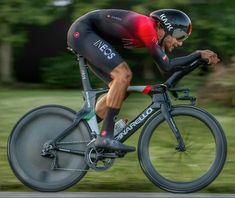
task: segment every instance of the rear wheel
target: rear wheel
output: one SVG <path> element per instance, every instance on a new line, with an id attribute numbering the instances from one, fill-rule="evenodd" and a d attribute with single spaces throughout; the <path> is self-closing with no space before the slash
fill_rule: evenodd
<path id="1" fill-rule="evenodd" d="M 182 136 L 186 147 L 186 151 L 180 151 L 176 149 L 177 143 L 176 138 L 164 118 L 162 114 L 156 114 L 146 125 L 141 134 L 139 142 L 139 158 L 142 169 L 146 175 L 154 184 L 167 191 L 179 193 L 189 193 L 203 188 L 212 182 L 218 175 L 221 171 L 225 162 L 227 149 L 226 139 L 223 130 L 216 120 L 208 113 L 200 109 L 188 106 L 181 106 L 173 108 L 171 114 Z"/>
<path id="2" fill-rule="evenodd" d="M 8 145 L 8 158 L 12 169 L 17 177 L 26 185 L 39 191 L 61 191 L 71 186 L 81 180 L 88 170 L 84 155 L 78 155 L 52 150 L 54 157 L 46 157 L 40 156 L 44 145 L 58 135 L 72 124 L 75 118 L 75 112 L 68 108 L 61 106 L 51 105 L 49 106 L 42 106 L 31 111 L 22 117 L 15 126 L 9 138 Z M 85 151 L 87 143 L 90 141 L 90 130 L 88 125 L 85 121 L 81 121 L 76 128 L 73 129 L 70 134 L 65 137 L 58 145 L 66 149 Z M 55 161 L 57 165 L 57 169 L 55 169 Z"/>

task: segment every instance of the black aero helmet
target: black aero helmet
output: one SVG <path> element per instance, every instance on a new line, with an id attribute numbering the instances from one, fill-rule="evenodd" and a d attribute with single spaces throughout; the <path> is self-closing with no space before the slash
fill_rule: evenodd
<path id="1" fill-rule="evenodd" d="M 152 11 L 154 12 L 150 13 L 150 17 L 159 22 L 164 29 L 167 35 L 170 35 L 176 38 L 176 39 L 183 40 L 187 39 L 190 34 L 191 34 L 192 30 L 192 24 L 190 18 L 183 12 L 179 10 L 173 9 L 159 9 L 161 10 Z"/>

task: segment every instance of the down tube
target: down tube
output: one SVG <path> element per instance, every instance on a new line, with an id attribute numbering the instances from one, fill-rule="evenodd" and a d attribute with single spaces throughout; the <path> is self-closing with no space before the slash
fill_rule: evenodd
<path id="1" fill-rule="evenodd" d="M 155 108 L 157 107 L 153 104 L 152 104 L 149 106 L 140 114 L 134 119 L 119 133 L 115 136 L 115 139 L 121 142 L 124 142 L 126 140 L 133 134 L 147 121 L 149 117 L 155 113 L 155 112 L 159 110 L 159 108 Z"/>

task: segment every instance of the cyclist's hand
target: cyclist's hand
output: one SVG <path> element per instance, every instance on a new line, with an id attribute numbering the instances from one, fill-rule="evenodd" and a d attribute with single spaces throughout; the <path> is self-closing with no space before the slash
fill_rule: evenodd
<path id="1" fill-rule="evenodd" d="M 218 64 L 216 63 L 220 62 L 220 59 L 219 59 L 217 54 L 210 50 L 199 50 L 197 51 L 201 54 L 201 58 L 207 60 L 208 60 L 208 64 L 211 65 Z"/>

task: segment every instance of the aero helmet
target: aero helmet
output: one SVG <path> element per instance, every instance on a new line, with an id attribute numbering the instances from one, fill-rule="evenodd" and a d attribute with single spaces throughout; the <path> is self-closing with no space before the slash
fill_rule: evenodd
<path id="1" fill-rule="evenodd" d="M 179 10 L 173 9 L 159 9 L 161 10 L 152 11 L 154 12 L 150 13 L 150 17 L 159 22 L 160 24 L 164 29 L 166 33 L 166 35 L 170 35 L 176 38 L 176 39 L 183 40 L 187 39 L 190 34 L 191 34 L 192 30 L 192 24 L 190 18 L 183 12 Z"/>

